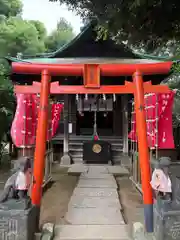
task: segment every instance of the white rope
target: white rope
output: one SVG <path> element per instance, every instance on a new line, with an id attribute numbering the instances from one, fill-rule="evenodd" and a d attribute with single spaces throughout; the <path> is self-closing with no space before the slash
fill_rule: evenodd
<path id="1" fill-rule="evenodd" d="M 25 139 L 26 141 L 26 113 L 27 115 L 26 108 L 26 102 L 28 101 L 24 100 L 23 99 L 24 109 L 25 114 L 24 117 L 25 115 L 24 124 L 24 130 L 20 131 L 24 134 L 23 142 L 23 146 L 27 145 L 26 144 Z M 24 158 L 25 155 L 25 147 L 23 147 L 23 151 L 22 152 Z M 26 96 L 28 95 L 23 95 Z"/>
<path id="2" fill-rule="evenodd" d="M 156 151 L 156 159 L 158 159 L 158 120 L 159 120 L 158 116 L 158 112 L 159 108 L 158 110 L 159 105 L 158 100 L 158 94 L 156 94 L 156 145 L 155 143 Z"/>

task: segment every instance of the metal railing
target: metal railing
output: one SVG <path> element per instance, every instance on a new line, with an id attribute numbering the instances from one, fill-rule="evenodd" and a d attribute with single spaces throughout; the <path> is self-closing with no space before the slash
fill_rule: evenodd
<path id="1" fill-rule="evenodd" d="M 131 178 L 132 181 L 138 190 L 142 193 L 141 183 L 141 179 L 140 166 L 138 156 L 138 152 L 133 152 L 131 156 L 132 160 Z"/>
<path id="2" fill-rule="evenodd" d="M 52 171 L 53 155 L 53 149 L 50 149 L 46 151 L 45 159 L 45 163 L 44 176 L 44 181 L 43 186 L 47 184 L 52 178 Z"/>

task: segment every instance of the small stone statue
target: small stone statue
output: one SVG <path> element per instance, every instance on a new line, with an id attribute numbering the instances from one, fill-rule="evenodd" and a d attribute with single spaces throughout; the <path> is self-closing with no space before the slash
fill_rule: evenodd
<path id="1" fill-rule="evenodd" d="M 9 177 L 5 184 L 4 189 L 0 197 L 0 201 L 1 203 L 6 201 L 10 198 L 17 199 L 23 199 L 28 197 L 28 190 L 30 186 L 31 182 L 31 172 L 32 166 L 31 161 L 30 159 L 26 157 L 23 157 L 19 159 L 19 165 L 17 170 L 14 174 Z"/>
<path id="2" fill-rule="evenodd" d="M 155 194 L 155 198 L 159 197 L 165 200 L 173 199 L 172 198 L 172 185 L 171 180 L 169 176 L 169 167 L 171 163 L 171 159 L 168 157 L 161 157 L 159 160 L 158 164 L 154 170 L 152 176 L 151 185 L 153 189 Z"/>

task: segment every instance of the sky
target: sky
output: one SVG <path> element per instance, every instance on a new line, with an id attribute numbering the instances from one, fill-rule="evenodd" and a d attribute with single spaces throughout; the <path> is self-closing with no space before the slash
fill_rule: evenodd
<path id="1" fill-rule="evenodd" d="M 75 33 L 78 34 L 80 31 L 81 24 L 81 20 L 79 16 L 78 16 L 73 12 L 68 10 L 66 6 L 65 5 L 61 5 L 57 2 L 49 2 L 49 0 L 22 0 L 23 4 L 24 4 L 23 11 L 23 18 L 27 20 L 38 20 L 44 23 L 47 29 L 48 33 L 49 33 L 56 28 L 57 23 L 60 18 L 64 18 L 69 22 L 70 22 L 73 28 Z"/>

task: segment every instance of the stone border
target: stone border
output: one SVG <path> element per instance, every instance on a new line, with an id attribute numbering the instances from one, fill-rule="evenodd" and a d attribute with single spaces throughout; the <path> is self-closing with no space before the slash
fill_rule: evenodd
<path id="1" fill-rule="evenodd" d="M 45 223 L 42 228 L 42 234 L 40 239 L 43 240 L 53 240 L 55 236 L 55 225 L 51 223 Z"/>
<path id="2" fill-rule="evenodd" d="M 153 233 L 146 233 L 144 227 L 144 225 L 143 224 L 139 222 L 135 222 L 134 224 L 133 222 L 132 230 L 132 234 L 133 240 L 156 240 Z"/>

